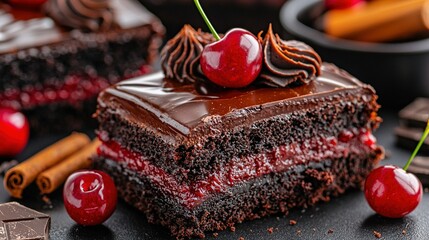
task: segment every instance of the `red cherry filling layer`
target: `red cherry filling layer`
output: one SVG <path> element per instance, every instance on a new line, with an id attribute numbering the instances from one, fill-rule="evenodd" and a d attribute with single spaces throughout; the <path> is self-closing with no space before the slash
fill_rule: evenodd
<path id="1" fill-rule="evenodd" d="M 86 100 L 96 96 L 101 91 L 110 85 L 110 83 L 107 79 L 100 77 L 85 77 L 75 75 L 71 76 L 66 76 L 64 81 L 60 85 L 30 86 L 25 87 L 22 89 L 8 89 L 4 92 L 0 92 L 0 107 L 6 107 L 18 110 L 23 109 L 27 109 L 42 105 L 58 102 L 67 102 L 72 105 L 77 104 L 78 102 Z M 144 65 L 136 72 L 123 78 L 125 79 L 142 75 L 151 71 L 149 66 Z"/>
<path id="2" fill-rule="evenodd" d="M 241 158 L 235 158 L 230 160 L 227 165 L 213 171 L 206 179 L 191 182 L 187 184 L 182 184 L 178 182 L 174 176 L 166 172 L 161 168 L 154 165 L 144 157 L 138 153 L 129 150 L 121 146 L 118 142 L 112 141 L 104 141 L 98 152 L 99 156 L 110 159 L 123 164 L 130 170 L 138 172 L 150 180 L 152 184 L 168 194 L 178 198 L 185 207 L 192 208 L 196 206 L 211 194 L 225 191 L 230 187 L 241 182 L 257 178 L 270 173 L 282 172 L 286 171 L 292 166 L 299 164 L 304 164 L 309 161 L 319 161 L 327 159 L 334 159 L 343 158 L 353 154 L 370 154 L 373 150 L 373 145 L 369 146 L 362 142 L 362 137 L 363 133 L 370 134 L 370 131 L 349 130 L 352 132 L 358 133 L 347 141 L 339 141 L 338 137 L 320 138 L 314 138 L 300 143 L 296 142 L 275 148 L 268 152 Z"/>

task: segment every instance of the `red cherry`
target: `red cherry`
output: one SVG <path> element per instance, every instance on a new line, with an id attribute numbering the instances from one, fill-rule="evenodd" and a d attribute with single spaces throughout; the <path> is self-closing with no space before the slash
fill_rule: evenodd
<path id="1" fill-rule="evenodd" d="M 255 80 L 261 71 L 262 65 L 262 46 L 253 34 L 243 29 L 236 28 L 231 30 L 221 39 L 213 43 L 206 45 L 201 55 L 200 62 L 202 70 L 206 77 L 215 83 L 221 86 L 231 88 L 239 88 L 247 86 Z"/>
<path id="2" fill-rule="evenodd" d="M 13 5 L 28 7 L 38 7 L 44 4 L 47 0 L 9 0 L 8 2 Z"/>
<path id="3" fill-rule="evenodd" d="M 18 154 L 23 150 L 26 145 L 28 141 L 29 135 L 29 125 L 27 120 L 23 114 L 15 111 L 11 109 L 0 109 L 0 156 L 14 156 Z"/>
<path id="4" fill-rule="evenodd" d="M 362 0 L 325 0 L 325 7 L 328 9 L 344 9 L 352 7 L 360 3 L 364 3 L 366 1 Z"/>
<path id="5" fill-rule="evenodd" d="M 101 171 L 95 170 L 85 170 L 76 172 L 69 176 L 64 186 L 63 194 L 64 204 L 67 211 L 70 217 L 79 224 L 84 226 L 97 225 L 102 223 L 110 217 L 116 208 L 117 200 L 117 191 L 114 183 L 111 177 L 107 174 Z"/>
<path id="6" fill-rule="evenodd" d="M 408 173 L 404 170 L 395 166 L 387 165 L 386 166 L 382 166 L 372 171 L 367 178 L 364 187 L 365 198 L 372 209 L 379 214 L 385 217 L 394 218 L 400 218 L 410 213 L 418 206 L 422 198 L 422 184 L 415 175 Z"/>

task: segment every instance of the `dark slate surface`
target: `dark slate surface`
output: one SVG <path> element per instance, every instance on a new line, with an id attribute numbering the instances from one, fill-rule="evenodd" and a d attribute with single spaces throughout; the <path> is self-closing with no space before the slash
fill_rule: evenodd
<path id="1" fill-rule="evenodd" d="M 252 239 L 376 239 L 373 231 L 381 232 L 383 239 L 427 239 L 429 228 L 429 194 L 425 192 L 423 200 L 417 210 L 405 218 L 395 220 L 383 218 L 375 214 L 368 206 L 361 191 L 353 190 L 338 198 L 333 199 L 328 203 L 322 203 L 308 209 L 294 209 L 289 216 L 274 216 L 236 225 L 236 232 L 228 231 L 219 232 L 217 239 L 237 239 L 242 236 L 247 240 Z M 82 227 L 75 224 L 68 216 L 62 203 L 61 191 L 56 191 L 50 198 L 52 202 L 51 208 L 41 200 L 34 185 L 33 186 L 25 192 L 25 199 L 18 201 L 27 206 L 51 215 L 52 219 L 51 239 L 143 239 L 147 240 L 156 239 L 172 239 L 164 228 L 148 224 L 144 216 L 123 202 L 119 202 L 117 209 L 113 216 L 101 226 L 93 227 Z M 396 114 L 388 113 L 382 113 L 384 122 L 376 135 L 379 141 L 387 150 L 390 158 L 383 163 L 403 165 L 409 156 L 409 152 L 395 147 L 395 141 L 393 129 L 397 124 Z M 23 154 L 17 158 L 22 160 L 63 136 L 52 136 L 32 140 Z M 0 190 L 0 202 L 12 201 L 1 185 Z M 297 224 L 293 226 L 288 225 L 291 219 L 296 220 Z M 215 239 L 212 235 L 208 233 L 208 239 Z M 269 228 L 274 228 L 272 233 L 267 232 Z"/>

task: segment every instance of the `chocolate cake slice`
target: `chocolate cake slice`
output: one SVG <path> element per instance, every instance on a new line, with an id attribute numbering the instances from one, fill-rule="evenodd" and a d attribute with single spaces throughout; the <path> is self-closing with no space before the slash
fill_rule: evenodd
<path id="1" fill-rule="evenodd" d="M 104 0 L 100 1 L 86 0 L 71 1 L 67 0 L 48 0 L 41 9 L 32 9 L 0 4 L 0 107 L 12 108 L 23 112 L 29 117 L 32 131 L 40 133 L 57 131 L 66 131 L 88 127 L 95 108 L 96 97 L 100 91 L 110 85 L 126 78 L 141 75 L 150 71 L 151 64 L 155 61 L 164 31 L 160 21 L 135 0 Z"/>
<path id="2" fill-rule="evenodd" d="M 211 36 L 186 25 L 179 34 L 168 42 L 161 53 L 162 72 L 152 74 L 124 81 L 103 91 L 99 96 L 96 116 L 100 124 L 98 135 L 102 142 L 94 166 L 111 174 L 116 182 L 120 196 L 126 201 L 145 213 L 150 223 L 157 223 L 169 228 L 172 234 L 179 238 L 192 237 L 204 237 L 204 232 L 222 230 L 241 222 L 276 213 L 287 213 L 292 207 L 305 207 L 341 194 L 347 189 L 360 187 L 365 178 L 383 156 L 383 151 L 372 134 L 379 124 L 377 97 L 373 88 L 361 82 L 331 64 L 323 63 L 318 54 L 302 42 L 282 40 L 269 29 L 265 37 L 259 36 L 259 42 L 264 49 L 261 74 L 252 84 L 244 88 L 230 89 L 215 85 L 205 78 L 198 61 L 204 46 L 213 40 Z"/>

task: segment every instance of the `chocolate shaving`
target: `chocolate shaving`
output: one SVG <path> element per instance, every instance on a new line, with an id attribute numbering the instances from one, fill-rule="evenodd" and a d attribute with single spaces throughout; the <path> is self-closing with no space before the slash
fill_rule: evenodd
<path id="1" fill-rule="evenodd" d="M 162 68 L 166 77 L 172 79 L 176 80 L 182 83 L 187 82 L 195 82 L 206 79 L 201 70 L 200 63 L 200 57 L 203 50 L 204 46 L 215 41 L 214 37 L 211 34 L 203 32 L 199 29 L 198 31 L 193 28 L 189 25 L 185 25 L 175 37 L 169 40 L 161 52 L 161 60 Z"/>
<path id="2" fill-rule="evenodd" d="M 298 41 L 286 41 L 281 39 L 278 34 L 274 34 L 271 25 L 270 25 L 267 32 L 263 38 L 262 36 L 263 32 L 258 33 L 258 38 L 262 45 L 264 57 L 263 62 L 263 67 L 258 83 L 274 87 L 285 87 L 294 82 L 307 83 L 319 76 L 321 72 L 321 58 L 310 46 Z"/>

